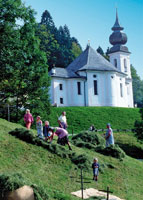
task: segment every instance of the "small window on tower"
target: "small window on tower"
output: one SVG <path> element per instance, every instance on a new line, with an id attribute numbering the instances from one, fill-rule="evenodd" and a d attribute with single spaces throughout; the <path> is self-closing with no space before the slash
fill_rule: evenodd
<path id="1" fill-rule="evenodd" d="M 117 59 L 114 59 L 114 65 L 117 69 Z"/>
<path id="2" fill-rule="evenodd" d="M 123 97 L 123 86 L 121 82 L 120 85 L 120 96 Z"/>
<path id="3" fill-rule="evenodd" d="M 59 84 L 59 89 L 62 90 L 63 90 L 63 84 Z"/>
<path id="4" fill-rule="evenodd" d="M 127 62 L 125 58 L 124 61 L 124 72 L 127 72 Z"/>
<path id="5" fill-rule="evenodd" d="M 60 98 L 60 104 L 63 104 L 63 98 Z"/>

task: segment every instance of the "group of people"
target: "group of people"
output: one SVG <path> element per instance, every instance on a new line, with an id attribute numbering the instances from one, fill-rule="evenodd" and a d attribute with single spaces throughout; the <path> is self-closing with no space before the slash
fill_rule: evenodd
<path id="1" fill-rule="evenodd" d="M 56 135 L 58 138 L 57 143 L 62 145 L 66 145 L 67 144 L 69 148 L 69 150 L 72 150 L 71 146 L 68 139 L 68 133 L 66 129 L 67 129 L 67 125 L 66 112 L 62 112 L 61 116 L 58 119 L 59 127 L 51 127 L 49 123 L 49 121 L 45 121 L 44 127 L 40 116 L 37 116 L 36 121 L 37 136 L 41 139 L 45 139 L 43 140 L 48 141 L 49 139 L 50 144 L 52 141 L 54 136 Z M 30 129 L 31 125 L 34 121 L 29 109 L 26 109 L 26 114 L 24 115 L 24 119 L 27 129 Z"/>
<path id="2" fill-rule="evenodd" d="M 69 148 L 69 150 L 72 150 L 71 146 L 68 139 L 68 133 L 66 129 L 67 129 L 68 125 L 67 126 L 66 112 L 64 111 L 58 119 L 59 127 L 50 127 L 49 122 L 50 121 L 45 121 L 45 123 L 44 127 L 40 116 L 37 116 L 36 121 L 37 135 L 40 139 L 44 139 L 46 141 L 52 142 L 54 136 L 55 134 L 58 138 L 57 143 L 62 145 L 66 145 L 67 144 Z M 112 129 L 110 124 L 108 122 L 107 126 L 107 130 L 105 134 L 104 135 L 106 142 L 106 147 L 111 146 L 109 145 L 114 145 L 114 138 Z M 93 174 L 93 180 L 97 181 L 98 179 L 99 169 L 99 165 L 97 157 L 96 159 L 95 157 L 92 164 Z M 26 109 L 26 114 L 24 115 L 24 119 L 27 129 L 30 129 L 31 125 L 34 121 L 29 109 Z M 91 131 L 95 131 L 96 130 L 94 126 L 95 125 L 92 125 L 89 130 Z"/>

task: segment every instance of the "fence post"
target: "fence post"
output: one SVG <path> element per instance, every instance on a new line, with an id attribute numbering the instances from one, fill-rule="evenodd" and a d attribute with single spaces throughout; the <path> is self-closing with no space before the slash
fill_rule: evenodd
<path id="1" fill-rule="evenodd" d="M 7 104 L 8 114 L 8 121 L 10 121 L 10 108 L 9 104 Z"/>

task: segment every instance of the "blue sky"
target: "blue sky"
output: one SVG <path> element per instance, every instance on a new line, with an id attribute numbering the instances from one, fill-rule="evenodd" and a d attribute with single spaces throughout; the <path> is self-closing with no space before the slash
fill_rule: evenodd
<path id="1" fill-rule="evenodd" d="M 70 31 L 72 37 L 76 37 L 84 50 L 89 40 L 92 48 L 97 49 L 100 44 L 101 48 L 106 52 L 107 48 L 112 46 L 109 42 L 109 37 L 112 32 L 111 28 L 114 25 L 116 13 L 116 8 L 117 6 L 120 24 L 124 27 L 123 31 L 127 34 L 128 40 L 126 45 L 131 53 L 130 59 L 138 74 L 143 81 L 143 0 L 23 0 L 26 6 L 30 6 L 37 12 L 36 17 L 37 22 L 40 22 L 42 13 L 47 9 L 50 13 L 56 26 L 57 27 L 67 25 Z"/>

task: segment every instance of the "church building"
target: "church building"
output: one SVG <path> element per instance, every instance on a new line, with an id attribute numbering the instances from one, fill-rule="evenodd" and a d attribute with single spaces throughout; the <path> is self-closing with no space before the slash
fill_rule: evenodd
<path id="1" fill-rule="evenodd" d="M 121 32 L 124 28 L 120 26 L 117 11 L 116 13 L 116 20 L 114 25 L 112 28 L 113 32 L 110 36 L 109 41 L 113 45 L 109 50 L 109 54 L 110 62 L 106 59 L 96 51 L 88 44 L 87 47 L 74 61 L 65 68 L 53 68 L 50 72 L 51 80 L 50 93 L 51 103 L 58 106 L 102 106 L 125 107 L 133 108 L 133 97 L 132 82 L 130 66 L 130 53 L 125 45 L 127 41 L 127 37 L 125 33 Z"/>

